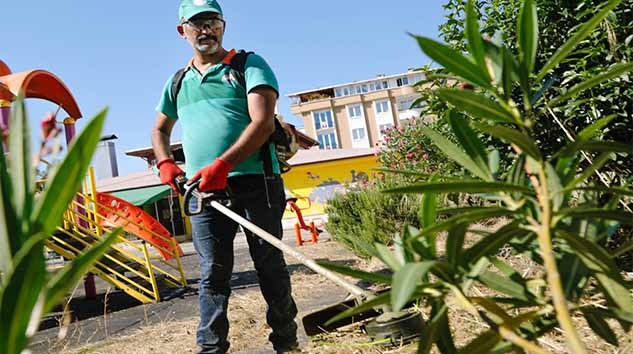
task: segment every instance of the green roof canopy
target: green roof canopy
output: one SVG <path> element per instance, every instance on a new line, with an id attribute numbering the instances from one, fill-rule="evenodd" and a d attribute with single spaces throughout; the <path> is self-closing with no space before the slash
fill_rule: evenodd
<path id="1" fill-rule="evenodd" d="M 171 189 L 168 185 L 160 185 L 158 186 L 146 187 L 134 189 L 118 191 L 108 193 L 110 194 L 127 201 L 137 206 L 140 206 L 152 203 L 162 198 L 170 193 Z"/>

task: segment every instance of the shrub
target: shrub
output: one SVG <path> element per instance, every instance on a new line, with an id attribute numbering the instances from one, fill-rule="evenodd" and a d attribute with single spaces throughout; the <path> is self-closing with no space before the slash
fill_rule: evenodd
<path id="1" fill-rule="evenodd" d="M 428 322 L 420 336 L 419 353 L 429 353 L 434 343 L 442 354 L 465 353 L 546 352 L 539 345 L 538 338 L 560 327 L 571 353 L 587 353 L 572 317 L 583 317 L 593 331 L 611 345 L 619 345 L 612 326 L 620 325 L 626 333 L 633 323 L 633 295 L 614 262 L 615 255 L 633 247 L 631 240 L 609 253 L 603 245 L 611 238 L 617 224 L 633 224 L 633 213 L 620 206 L 633 196 L 631 185 L 605 186 L 591 177 L 606 164 L 621 155 L 631 154 L 631 144 L 603 140 L 602 132 L 616 119 L 608 110 L 600 111 L 601 117 L 577 133 L 574 140 L 559 147 L 541 146 L 534 124 L 562 105 L 572 104 L 581 93 L 614 80 L 622 80 L 633 68 L 633 63 L 621 62 L 583 81 L 556 88 L 549 86 L 549 75 L 559 64 L 579 60 L 571 55 L 576 45 L 583 42 L 621 1 L 611 0 L 594 10 L 595 15 L 576 28 L 570 38 L 538 66 L 535 61 L 539 40 L 535 1 L 524 0 L 517 21 L 517 39 L 513 47 L 481 38 L 474 0 L 470 0 L 466 9 L 467 56 L 446 45 L 421 36 L 415 37 L 424 53 L 441 65 L 456 82 L 468 82 L 474 90 L 443 88 L 433 93 L 449 105 L 448 121 L 458 143 L 449 140 L 429 127 L 422 130 L 445 155 L 469 171 L 473 177 L 460 180 L 439 178 L 384 191 L 397 194 L 422 194 L 421 228 L 409 227 L 392 251 L 380 245 L 367 249 L 393 271 L 390 292 L 379 295 L 338 317 L 349 315 L 388 303 L 393 311 L 399 311 L 411 300 L 417 299 L 431 311 Z M 458 349 L 453 339 L 449 315 L 449 302 L 475 316 L 485 327 L 472 341 Z M 457 192 L 475 193 L 496 204 L 492 206 L 437 209 L 437 196 Z M 499 169 L 479 134 L 499 139 L 512 148 L 515 156 L 506 175 L 494 174 Z M 522 274 L 510 264 L 496 257 L 500 249 L 509 247 L 542 267 L 542 274 Z M 478 221 L 501 216 L 507 221 L 496 231 L 482 231 L 474 227 Z M 345 273 L 367 280 L 378 279 L 366 273 L 346 269 Z M 472 245 L 464 242 L 467 232 L 477 232 L 481 237 Z M 447 235 L 443 250 L 438 249 L 437 237 L 443 231 Z M 520 92 L 517 102 L 511 93 L 516 90 Z M 476 282 L 480 291 L 470 291 Z M 566 120 L 563 111 L 558 118 Z"/>
<path id="2" fill-rule="evenodd" d="M 34 178 L 35 174 L 30 153 L 30 136 L 23 99 L 19 97 L 14 105 L 10 128 L 10 147 L 7 159 L 0 143 L 0 332 L 2 337 L 0 341 L 0 354 L 21 354 L 27 348 L 29 340 L 38 327 L 41 317 L 56 305 L 88 270 L 93 261 L 103 254 L 115 239 L 118 231 L 105 236 L 102 241 L 89 249 L 54 275 L 47 273 L 44 251 L 44 242 L 60 223 L 68 205 L 81 185 L 100 137 L 100 133 L 105 117 L 105 111 L 99 114 L 87 124 L 83 131 L 74 141 L 63 161 L 55 168 L 44 190 L 36 196 Z"/>
<path id="3" fill-rule="evenodd" d="M 403 230 L 404 225 L 418 225 L 417 218 L 420 198 L 416 196 L 400 195 L 390 195 L 381 193 L 375 185 L 364 188 L 353 189 L 344 194 L 338 194 L 328 201 L 325 211 L 328 216 L 327 229 L 334 240 L 342 244 L 349 249 L 356 255 L 362 258 L 369 258 L 371 255 L 362 244 L 370 245 L 376 243 L 387 245 L 392 244 L 395 235 Z"/>

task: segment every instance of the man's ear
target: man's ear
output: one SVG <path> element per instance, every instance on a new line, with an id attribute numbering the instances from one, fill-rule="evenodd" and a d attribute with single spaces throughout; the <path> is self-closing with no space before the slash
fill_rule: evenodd
<path id="1" fill-rule="evenodd" d="M 184 28 L 182 24 L 179 24 L 177 27 L 177 31 L 180 35 L 181 37 L 186 38 L 184 31 Z"/>

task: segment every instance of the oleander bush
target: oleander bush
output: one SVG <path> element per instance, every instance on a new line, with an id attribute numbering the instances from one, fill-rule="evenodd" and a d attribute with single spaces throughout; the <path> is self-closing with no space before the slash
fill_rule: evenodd
<path id="1" fill-rule="evenodd" d="M 422 127 L 423 132 L 444 155 L 468 171 L 462 178 L 440 174 L 428 177 L 421 171 L 420 182 L 382 190 L 389 195 L 422 195 L 419 227 L 408 226 L 390 249 L 379 243 L 362 246 L 392 271 L 391 275 L 379 276 L 352 269 L 330 266 L 334 270 L 366 280 L 379 281 L 391 286 L 390 291 L 376 296 L 337 317 L 347 316 L 368 309 L 388 305 L 395 312 L 414 299 L 428 312 L 427 323 L 420 336 L 418 353 L 429 353 L 434 344 L 441 353 L 494 353 L 517 352 L 546 353 L 538 338 L 551 333 L 562 333 L 570 353 L 586 353 L 585 344 L 577 329 L 579 317 L 603 340 L 615 346 L 619 345 L 615 326 L 628 333 L 633 323 L 633 299 L 631 287 L 615 264 L 616 256 L 633 248 L 630 240 L 611 250 L 606 247 L 620 225 L 633 223 L 633 214 L 627 207 L 633 195 L 630 182 L 603 179 L 606 165 L 633 153 L 631 144 L 608 139 L 606 134 L 619 117 L 606 107 L 593 122 L 574 133 L 573 138 L 555 146 L 540 138 L 538 127 L 541 121 L 555 117 L 563 122 L 583 112 L 559 108 L 586 102 L 578 98 L 595 88 L 629 78 L 633 63 L 621 60 L 580 80 L 554 83 L 553 72 L 561 66 L 581 60 L 577 47 L 596 34 L 623 1 L 617 0 L 605 1 L 592 10 L 592 15 L 567 33 L 567 40 L 545 58 L 538 56 L 540 32 L 535 0 L 523 0 L 517 15 L 515 42 L 507 43 L 502 35 L 490 38 L 482 35 L 476 9 L 477 1 L 469 0 L 465 9 L 466 54 L 427 37 L 413 36 L 427 56 L 443 67 L 444 72 L 438 76 L 453 82 L 464 82 L 470 89 L 443 87 L 431 93 L 448 108 L 444 115 L 456 140 L 428 127 Z M 468 311 L 483 327 L 468 343 L 458 348 L 451 328 L 459 330 L 460 323 L 451 323 L 449 312 Z M 437 203 L 440 197 L 452 193 L 477 194 L 488 203 L 483 206 L 444 208 Z M 522 273 L 511 263 L 497 256 L 501 249 L 531 261 L 541 271 Z M 501 169 L 500 152 L 485 142 L 492 138 L 502 142 L 510 160 L 506 169 Z M 479 222 L 497 218 L 503 223 L 493 230 L 479 228 Z"/>

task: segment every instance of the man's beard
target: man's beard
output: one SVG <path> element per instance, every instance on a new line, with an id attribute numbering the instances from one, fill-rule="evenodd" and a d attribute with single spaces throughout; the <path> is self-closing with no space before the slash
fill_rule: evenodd
<path id="1" fill-rule="evenodd" d="M 221 43 L 219 41 L 218 37 L 211 35 L 205 35 L 197 37 L 194 45 L 196 50 L 203 54 L 215 54 L 219 51 L 221 47 Z M 212 40 L 205 43 L 201 43 L 202 40 Z"/>

